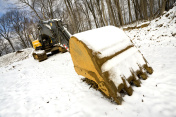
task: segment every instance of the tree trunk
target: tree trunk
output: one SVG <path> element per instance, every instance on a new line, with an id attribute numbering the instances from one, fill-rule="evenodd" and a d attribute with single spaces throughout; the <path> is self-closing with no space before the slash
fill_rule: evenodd
<path id="1" fill-rule="evenodd" d="M 69 1 L 68 0 L 64 0 L 66 6 L 69 16 L 70 19 L 73 26 L 74 33 L 78 32 L 77 31 L 76 22 L 75 24 L 75 20 L 76 19 L 72 18 L 73 13 L 71 8 L 69 4 L 68 6 L 69 2 L 68 4 Z"/>
<path id="2" fill-rule="evenodd" d="M 21 35 L 20 33 L 19 36 L 19 37 L 21 41 L 24 48 L 27 48 L 27 46 L 22 36 Z"/>
<path id="3" fill-rule="evenodd" d="M 112 15 L 112 12 L 110 8 L 110 2 L 109 1 L 111 0 L 106 0 L 106 3 L 108 8 L 108 12 L 110 20 L 110 25 L 116 25 L 114 23 L 114 19 Z"/>
<path id="4" fill-rule="evenodd" d="M 143 2 L 143 11 L 144 19 L 147 20 L 148 19 L 147 8 L 147 0 L 142 0 Z"/>
<path id="5" fill-rule="evenodd" d="M 138 21 L 139 17 L 138 19 L 138 13 L 137 6 L 134 0 L 133 1 L 133 2 L 135 14 L 136 21 Z"/>
<path id="6" fill-rule="evenodd" d="M 86 0 L 85 1 L 86 3 L 88 8 L 89 8 L 90 11 L 93 17 L 96 27 L 97 29 L 99 27 L 96 16 L 94 9 L 94 7 L 92 1 L 93 0 L 89 0 L 91 1 L 89 2 Z"/>
<path id="7" fill-rule="evenodd" d="M 82 32 L 80 31 L 84 30 L 84 23 L 83 25 L 82 20 L 79 12 L 78 5 L 75 1 L 76 12 L 79 20 L 79 22 L 77 24 L 78 30 L 77 28 L 78 32 Z"/>
<path id="8" fill-rule="evenodd" d="M 103 0 L 101 0 L 102 12 L 103 17 L 106 27 L 108 24 L 108 23 L 106 19 L 105 10 Z"/>
<path id="9" fill-rule="evenodd" d="M 82 3 L 85 5 L 85 11 L 83 7 L 82 9 L 83 13 L 85 14 L 86 18 L 88 21 L 89 29 L 92 29 L 91 18 L 90 20 L 89 12 L 87 6 L 85 2 Z"/>
<path id="10" fill-rule="evenodd" d="M 142 10 L 140 5 L 139 4 L 138 0 L 135 0 L 138 12 L 140 16 L 140 19 L 143 19 Z M 142 1 L 143 0 L 141 0 L 141 1 Z"/>
<path id="11" fill-rule="evenodd" d="M 167 0 L 162 0 L 162 5 L 160 9 L 160 15 L 162 15 L 165 10 L 165 8 Z"/>
<path id="12" fill-rule="evenodd" d="M 97 0 L 95 2 L 94 0 L 96 8 L 98 13 L 101 25 L 101 27 L 105 26 L 105 24 L 102 16 L 102 12 L 100 6 L 100 2 L 101 1 Z"/>
<path id="13" fill-rule="evenodd" d="M 117 27 L 117 23 L 114 15 L 114 11 L 112 7 L 112 3 L 111 0 L 109 0 L 110 10 L 112 15 L 113 21 L 115 26 Z"/>
<path id="14" fill-rule="evenodd" d="M 153 11 L 154 1 L 152 0 L 148 1 L 150 2 L 150 18 L 151 18 L 155 17 L 153 15 Z"/>
<path id="15" fill-rule="evenodd" d="M 0 51 L 3 52 L 4 50 L 6 55 L 7 53 L 8 55 L 7 46 L 4 42 L 5 41 L 1 40 L 2 44 L 1 44 L 3 49 Z M 1 54 L 2 54 L 3 53 L 1 53 Z"/>
<path id="16" fill-rule="evenodd" d="M 125 4 L 124 6 L 124 1 L 120 4 L 122 4 L 122 8 L 121 8 L 123 12 L 124 10 L 124 14 L 122 15 L 124 23 L 125 24 L 127 24 L 126 13 L 124 8 Z"/>
<path id="17" fill-rule="evenodd" d="M 123 21 L 122 11 L 120 5 L 119 0 L 114 0 L 114 2 L 116 6 L 118 13 L 118 15 L 121 27 L 123 24 L 124 26 L 124 19 Z"/>
<path id="18" fill-rule="evenodd" d="M 9 36 L 6 36 L 1 33 L 0 35 L 3 37 L 5 38 L 3 39 L 6 39 L 9 43 L 12 48 L 13 52 L 15 52 L 15 49 L 10 39 L 9 40 Z"/>
<path id="19" fill-rule="evenodd" d="M 15 49 L 10 39 L 8 38 L 5 39 L 9 42 L 9 43 L 12 48 L 13 52 L 15 52 Z"/>
<path id="20" fill-rule="evenodd" d="M 128 0 L 128 4 L 129 14 L 129 23 L 132 22 L 133 18 L 132 20 L 131 8 L 130 0 Z"/>

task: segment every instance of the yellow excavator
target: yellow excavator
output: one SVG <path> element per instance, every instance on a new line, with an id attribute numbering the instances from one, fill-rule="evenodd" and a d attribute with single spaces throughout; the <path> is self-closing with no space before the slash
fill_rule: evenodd
<path id="1" fill-rule="evenodd" d="M 74 66 L 75 70 L 77 74 L 86 77 L 82 80 L 89 84 L 94 88 L 99 90 L 108 98 L 112 100 L 118 104 L 121 104 L 123 100 L 121 96 L 122 92 L 132 96 L 133 91 L 132 86 L 133 85 L 140 87 L 141 81 L 139 80 L 146 80 L 149 75 L 153 73 L 153 69 L 152 68 L 144 57 L 138 49 L 134 45 L 127 35 L 120 29 L 116 27 L 112 26 L 108 26 L 79 33 L 77 34 L 71 35 L 63 25 L 61 20 L 53 19 L 55 20 L 43 21 L 39 21 L 39 40 L 33 41 L 33 45 L 35 49 L 35 51 L 33 55 L 35 59 L 39 59 L 39 61 L 45 60 L 47 57 L 46 52 L 56 51 L 65 52 L 69 50 Z"/>
<path id="2" fill-rule="evenodd" d="M 33 39 L 31 35 L 30 37 L 32 41 L 33 47 L 36 50 L 33 53 L 33 58 L 38 60 L 40 62 L 47 59 L 47 53 L 51 52 L 52 53 L 61 52 L 63 53 L 68 51 L 69 41 L 71 35 L 64 26 L 61 20 L 57 19 L 51 19 L 53 20 L 43 21 L 39 21 L 38 25 L 37 25 L 39 37 L 37 40 L 33 40 Z"/>

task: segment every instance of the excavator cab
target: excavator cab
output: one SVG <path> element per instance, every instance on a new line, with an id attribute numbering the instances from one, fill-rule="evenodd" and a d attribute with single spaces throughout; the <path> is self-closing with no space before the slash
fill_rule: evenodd
<path id="1" fill-rule="evenodd" d="M 40 39 L 39 40 L 42 46 L 42 48 L 40 49 L 45 50 L 53 47 L 54 45 L 51 38 L 47 35 L 43 34 L 41 36 L 40 34 Z"/>
<path id="2" fill-rule="evenodd" d="M 43 21 L 39 21 L 38 25 L 38 29 L 39 39 L 32 42 L 35 50 L 33 53 L 34 60 L 35 59 L 36 59 L 40 61 L 47 59 L 47 53 L 50 52 L 52 53 L 61 52 L 63 53 L 68 51 L 68 47 L 70 36 L 70 34 L 63 25 L 61 21 L 62 20 L 54 19 L 53 20 Z M 67 45 L 67 47 L 65 46 L 63 45 Z"/>

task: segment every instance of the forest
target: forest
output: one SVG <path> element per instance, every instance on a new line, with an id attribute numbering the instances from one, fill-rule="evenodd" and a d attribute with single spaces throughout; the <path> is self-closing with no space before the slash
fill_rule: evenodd
<path id="1" fill-rule="evenodd" d="M 37 22 L 40 20 L 56 19 L 61 19 L 68 29 L 71 34 L 73 34 L 88 30 L 105 26 L 110 25 L 114 26 L 119 27 L 125 26 L 129 24 L 147 21 L 151 21 L 151 20 L 160 16 L 166 11 L 173 7 L 173 5 L 176 1 L 176 0 L 17 0 L 14 4 L 13 8 L 9 7 L 9 10 L 0 17 L 0 56 L 26 48 L 32 48 L 32 43 L 30 37 L 31 36 L 36 40 L 38 36 L 37 27 Z"/>

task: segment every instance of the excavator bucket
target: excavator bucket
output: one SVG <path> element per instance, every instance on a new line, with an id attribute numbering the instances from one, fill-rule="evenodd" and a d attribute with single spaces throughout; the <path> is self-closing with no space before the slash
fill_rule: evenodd
<path id="1" fill-rule="evenodd" d="M 104 93 L 107 97 L 114 100 L 117 104 L 121 104 L 123 99 L 122 100 L 121 92 L 125 92 L 129 95 L 132 95 L 133 91 L 131 85 L 136 85 L 138 88 L 140 85 L 140 79 L 147 79 L 148 75 L 153 73 L 153 69 L 151 68 L 146 60 L 139 50 L 136 48 L 132 42 L 121 29 L 113 26 L 104 27 L 88 31 L 76 34 L 71 37 L 69 42 L 70 52 L 74 65 L 75 70 L 78 74 L 83 76 L 87 79 L 97 84 L 99 90 Z"/>

